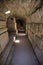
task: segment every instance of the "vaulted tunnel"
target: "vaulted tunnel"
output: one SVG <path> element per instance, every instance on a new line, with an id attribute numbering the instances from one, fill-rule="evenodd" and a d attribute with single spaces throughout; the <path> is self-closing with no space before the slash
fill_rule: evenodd
<path id="1" fill-rule="evenodd" d="M 43 1 L 41 0 L 8 0 L 10 1 L 6 0 L 0 0 L 0 65 L 43 65 Z"/>

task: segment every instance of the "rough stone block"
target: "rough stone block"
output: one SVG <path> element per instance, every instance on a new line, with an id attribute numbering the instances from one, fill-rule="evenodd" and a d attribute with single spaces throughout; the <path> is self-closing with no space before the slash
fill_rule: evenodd
<path id="1" fill-rule="evenodd" d="M 8 36 L 8 32 L 6 32 L 1 35 L 0 36 L 0 45 L 1 49 L 0 52 L 1 50 L 0 54 L 1 53 L 7 44 L 9 39 Z"/>
<path id="2" fill-rule="evenodd" d="M 4 21 L 0 21 L 0 28 L 6 27 L 6 22 Z"/>
<path id="3" fill-rule="evenodd" d="M 39 10 L 38 10 L 31 16 L 32 22 L 37 23 L 41 22 L 41 18 Z"/>
<path id="4" fill-rule="evenodd" d="M 37 57 L 41 65 L 43 65 L 43 54 L 38 46 L 36 46 L 35 51 Z"/>

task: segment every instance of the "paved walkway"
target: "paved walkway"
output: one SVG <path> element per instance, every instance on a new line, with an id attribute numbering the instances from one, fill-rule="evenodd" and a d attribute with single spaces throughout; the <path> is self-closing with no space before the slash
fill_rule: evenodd
<path id="1" fill-rule="evenodd" d="M 18 42 L 16 42 L 14 43 L 15 47 L 14 49 L 14 46 L 12 50 L 13 52 L 11 52 L 9 58 L 6 63 L 5 65 L 39 65 L 39 64 L 34 54 L 33 50 L 29 41 L 27 37 L 28 36 L 18 36 L 16 41 Z M 11 58 L 10 62 L 9 64 L 9 60 L 12 55 L 12 60 Z M 19 41 L 17 41 L 17 40 L 18 40 Z M 14 51 L 14 50 L 15 50 L 16 51 Z"/>

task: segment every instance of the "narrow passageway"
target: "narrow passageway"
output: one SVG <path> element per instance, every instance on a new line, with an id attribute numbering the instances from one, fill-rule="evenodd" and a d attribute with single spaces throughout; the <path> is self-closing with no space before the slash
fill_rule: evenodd
<path id="1" fill-rule="evenodd" d="M 43 0 L 0 0 L 0 65 L 43 65 Z"/>
<path id="2" fill-rule="evenodd" d="M 7 63 L 9 62 L 7 59 L 6 65 L 39 65 L 38 61 L 37 60 L 35 55 L 34 54 L 33 50 L 29 41 L 26 35 L 24 36 L 19 36 L 21 35 L 17 36 L 17 40 L 19 40 L 19 43 L 14 43 L 15 47 L 13 50 L 15 49 L 15 52 L 14 50 L 12 58 L 10 62 L 11 63 Z"/>

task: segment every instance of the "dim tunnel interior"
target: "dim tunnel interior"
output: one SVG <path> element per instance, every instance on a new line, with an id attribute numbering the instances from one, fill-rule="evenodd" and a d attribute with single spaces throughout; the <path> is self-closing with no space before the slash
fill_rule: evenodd
<path id="1" fill-rule="evenodd" d="M 21 18 L 17 18 L 16 21 L 17 25 L 18 33 L 25 33 L 26 31 L 26 24 L 25 20 Z"/>
<path id="2" fill-rule="evenodd" d="M 0 0 L 0 65 L 43 65 L 43 0 Z"/>
<path id="3" fill-rule="evenodd" d="M 40 65 L 39 61 L 38 60 L 33 50 L 33 48 L 32 49 L 31 42 L 28 39 L 27 35 L 23 36 L 16 35 L 16 31 L 15 31 L 14 17 L 9 17 L 7 21 L 7 27 L 8 27 L 9 38 L 10 38 L 9 44 L 6 46 L 7 48 L 5 48 L 6 50 L 4 50 L 4 52 L 2 53 L 2 55 L 1 55 L 1 60 L 3 59 L 3 61 L 2 61 L 2 65 Z M 21 18 L 16 18 L 17 30 L 18 30 L 18 33 L 22 33 L 23 34 L 23 33 L 26 33 L 26 23 L 25 20 Z M 7 50 L 9 52 L 8 56 L 6 55 L 7 54 Z M 13 38 L 16 37 L 16 40 Z M 7 59 L 6 59 L 6 56 L 7 56 Z M 15 41 L 17 41 L 16 43 Z M 10 46 L 12 47 L 10 48 Z M 9 49 L 10 49 L 10 52 Z M 4 60 L 5 57 L 5 60 Z M 19 41 L 19 42 L 18 42 Z"/>

